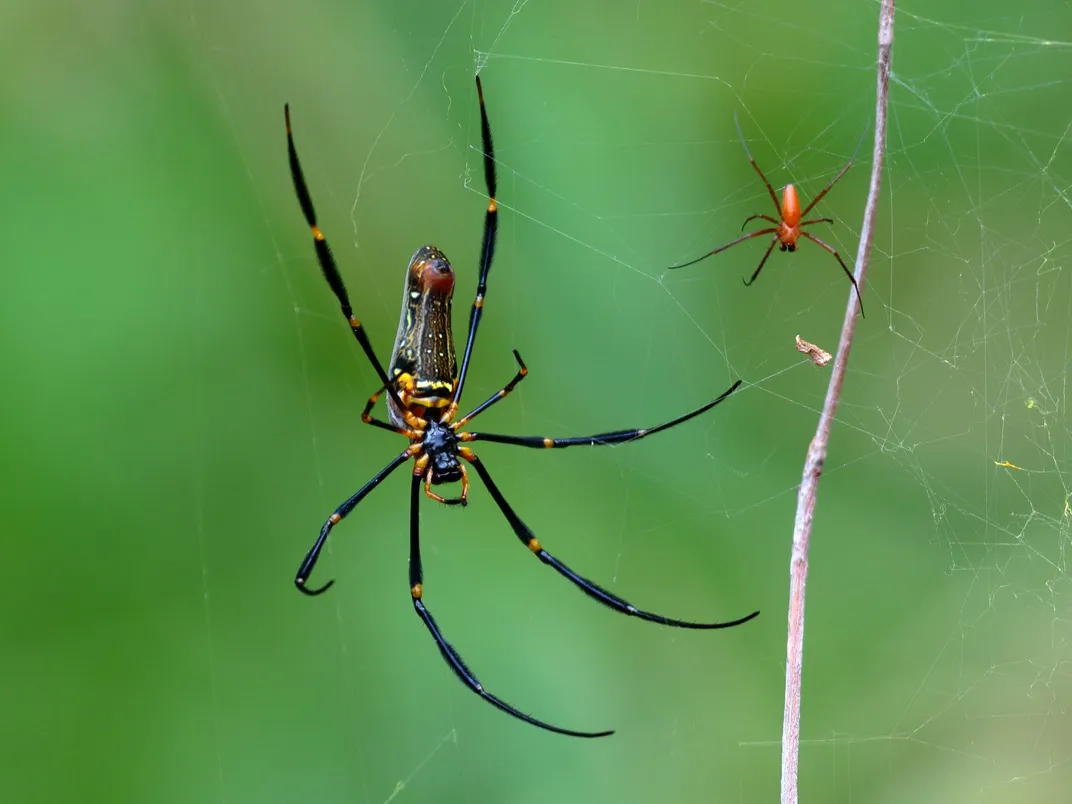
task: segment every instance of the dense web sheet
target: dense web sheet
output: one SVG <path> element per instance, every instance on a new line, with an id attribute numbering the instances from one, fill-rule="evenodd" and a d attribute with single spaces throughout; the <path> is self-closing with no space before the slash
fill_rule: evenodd
<path id="1" fill-rule="evenodd" d="M 295 128 L 311 185 L 349 284 L 361 287 L 362 317 L 374 319 L 373 342 L 385 358 L 406 254 L 428 241 L 452 254 L 474 254 L 484 194 L 472 73 L 482 72 L 498 148 L 503 229 L 471 395 L 476 398 L 509 378 L 509 346 L 546 339 L 533 309 L 555 310 L 554 343 L 589 343 L 585 307 L 602 304 L 616 312 L 600 328 L 615 348 L 591 381 L 610 387 L 624 364 L 652 390 L 642 405 L 596 403 L 599 387 L 580 390 L 576 404 L 543 402 L 589 370 L 585 349 L 522 355 L 553 379 L 519 388 L 491 429 L 564 435 L 650 423 L 711 397 L 740 375 L 757 422 L 735 420 L 748 436 L 736 442 L 714 419 L 656 452 L 626 447 L 573 457 L 573 468 L 610 478 L 603 537 L 582 562 L 615 591 L 634 588 L 673 534 L 711 520 L 728 533 L 712 550 L 732 550 L 761 579 L 714 598 L 675 595 L 665 607 L 752 609 L 760 596 L 771 635 L 743 665 L 764 669 L 763 713 L 743 710 L 719 726 L 718 748 L 741 767 L 723 800 L 756 801 L 776 784 L 779 680 L 770 674 L 783 647 L 779 591 L 789 550 L 795 484 L 827 376 L 794 348 L 795 335 L 832 350 L 849 286 L 832 257 L 807 242 L 793 255 L 774 253 L 754 287 L 740 287 L 764 251 L 759 237 L 687 272 L 665 269 L 734 238 L 746 214 L 770 213 L 768 196 L 748 164 L 731 123 L 736 110 L 751 150 L 776 190 L 792 181 L 807 201 L 846 164 L 872 107 L 875 8 L 866 4 L 852 20 L 787 15 L 783 4 L 700 3 L 673 17 L 655 4 L 613 5 L 583 15 L 564 2 L 451 3 L 417 24 L 401 10 L 361 22 L 372 30 L 400 31 L 408 51 L 378 50 L 379 70 L 399 76 L 370 90 L 359 72 L 330 76 L 330 102 L 306 97 Z M 1067 703 L 1072 687 L 1072 590 L 1066 561 L 1072 523 L 1068 369 L 1072 356 L 1069 224 L 1072 219 L 1072 32 L 1061 12 L 1030 2 L 1010 16 L 931 18 L 900 9 L 891 90 L 888 168 L 862 324 L 820 491 L 805 660 L 801 779 L 833 800 L 995 801 L 1051 800 L 1070 778 Z M 325 288 L 317 288 L 312 252 L 293 251 L 270 223 L 285 164 L 276 177 L 250 176 L 264 198 L 265 232 L 280 257 L 272 266 L 293 309 L 293 334 L 303 366 L 310 459 L 293 471 L 315 475 L 324 516 L 336 505 L 334 438 L 372 446 L 360 472 L 387 461 L 392 446 L 355 426 L 342 436 L 333 431 L 338 403 L 318 402 L 321 341 L 348 338 Z M 505 680 L 532 655 L 514 645 L 500 658 L 477 640 L 527 642 L 539 618 L 527 613 L 509 633 L 505 619 L 448 591 L 461 539 L 429 533 L 426 551 L 437 564 L 435 612 L 460 625 L 459 647 L 491 689 L 550 718 L 556 690 Z M 348 534 L 344 571 L 337 543 L 326 554 L 354 593 L 333 597 L 344 718 L 359 720 L 368 690 L 358 683 L 376 628 L 356 644 L 359 601 L 378 612 L 395 607 L 411 639 L 397 550 L 359 551 Z M 472 695 L 451 687 L 449 702 L 420 726 L 423 749 L 400 749 L 392 765 L 359 767 L 362 801 L 430 800 L 455 762 L 465 763 Z M 690 743 L 677 729 L 697 726 L 686 696 L 648 723 L 656 783 L 692 791 Z M 818 235 L 852 260 L 869 164 L 863 156 L 816 211 L 837 221 Z M 555 710 L 568 725 L 622 725 L 617 708 L 583 709 L 583 697 Z M 374 391 L 372 374 L 355 348 L 339 393 L 352 402 Z M 422 634 L 398 653 L 438 682 L 449 675 Z M 456 328 L 459 337 L 472 291 L 474 263 L 457 259 Z M 388 487 L 369 508 L 403 535 L 401 491 Z M 218 69 L 254 56 L 198 27 Z M 488 577 L 527 573 L 526 556 L 503 552 L 480 569 Z M 546 460 L 525 474 L 530 489 L 554 489 L 557 475 Z M 467 528 L 504 529 L 484 494 L 485 514 L 464 513 Z M 360 93 L 361 112 L 341 114 L 326 133 L 334 100 Z M 692 513 L 647 510 L 644 495 L 662 495 Z M 511 495 L 527 513 L 539 507 L 515 476 Z M 221 73 L 214 78 L 227 117 L 236 99 Z M 563 618 L 589 603 L 561 587 Z M 366 582 L 372 564 L 392 567 L 391 583 Z M 680 634 L 648 635 L 658 650 L 680 647 Z M 429 512 L 424 518 L 460 530 L 462 517 Z M 400 230 L 412 230 L 402 249 L 386 242 Z M 870 628 L 844 610 L 869 611 Z M 327 49 L 353 45 L 330 36 Z M 910 781 L 926 771 L 927 790 Z"/>

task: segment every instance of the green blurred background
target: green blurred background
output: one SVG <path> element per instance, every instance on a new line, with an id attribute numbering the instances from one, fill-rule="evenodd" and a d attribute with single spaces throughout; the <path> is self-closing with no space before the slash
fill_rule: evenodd
<path id="1" fill-rule="evenodd" d="M 754 287 L 741 287 L 764 248 L 755 241 L 685 271 L 663 269 L 735 237 L 743 218 L 770 206 L 736 139 L 733 113 L 774 185 L 795 182 L 808 199 L 847 161 L 873 109 L 877 5 L 872 2 L 627 3 L 545 0 L 259 3 L 9 2 L 0 7 L 3 391 L 2 437 L 4 558 L 0 770 L 7 802 L 769 802 L 777 798 L 790 537 L 801 465 L 829 376 L 793 350 L 795 334 L 834 350 L 849 285 L 832 259 L 813 245 L 773 256 Z M 1072 780 L 1070 518 L 1069 352 L 1072 21 L 1059 3 L 957 2 L 898 10 L 888 156 L 870 283 L 817 508 L 807 609 L 801 786 L 803 802 L 1067 802 Z M 487 688 L 540 717 L 574 728 L 617 728 L 606 741 L 573 741 L 521 725 L 479 701 L 453 678 L 408 603 L 406 478 L 395 475 L 336 530 L 316 577 L 339 579 L 332 593 L 310 601 L 293 590 L 292 576 L 325 517 L 402 447 L 398 438 L 360 424 L 359 410 L 377 384 L 320 276 L 287 172 L 282 107 L 289 100 L 309 183 L 355 302 L 382 356 L 394 334 L 405 262 L 421 243 L 439 244 L 458 269 L 458 337 L 472 296 L 484 205 L 474 71 L 481 70 L 499 157 L 501 232 L 468 397 L 483 398 L 511 377 L 516 347 L 532 369 L 528 381 L 480 422 L 482 430 L 566 436 L 656 423 L 711 398 L 740 376 L 747 386 L 715 412 L 661 436 L 620 448 L 540 452 L 483 444 L 479 454 L 549 550 L 638 605 L 679 617 L 723 619 L 762 609 L 759 620 L 723 633 L 678 632 L 618 616 L 589 600 L 522 550 L 479 485 L 466 511 L 424 504 L 426 603 Z M 838 222 L 820 233 L 852 261 L 870 165 L 870 138 L 856 166 L 818 209 Z"/>

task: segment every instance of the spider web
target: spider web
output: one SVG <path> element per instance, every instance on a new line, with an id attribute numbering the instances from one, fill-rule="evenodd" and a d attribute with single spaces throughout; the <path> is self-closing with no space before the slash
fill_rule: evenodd
<path id="1" fill-rule="evenodd" d="M 292 197 L 282 151 L 281 102 L 289 99 L 308 182 L 352 295 L 382 359 L 387 355 L 405 260 L 423 242 L 441 245 L 458 270 L 457 334 L 471 297 L 484 201 L 473 72 L 482 74 L 497 151 L 502 228 L 467 397 L 484 398 L 512 376 L 511 347 L 523 354 L 532 375 L 475 430 L 566 436 L 657 423 L 714 397 L 739 376 L 747 387 L 705 418 L 636 445 L 549 453 L 483 447 L 489 470 L 549 550 L 633 603 L 678 617 L 726 619 L 760 607 L 763 616 L 739 630 L 704 635 L 641 626 L 595 607 L 521 551 L 488 496 L 476 485 L 468 510 L 422 509 L 427 605 L 486 686 L 523 710 L 567 727 L 620 729 L 600 744 L 558 740 L 504 719 L 457 684 L 405 603 L 405 485 L 393 477 L 336 530 L 320 571 L 340 582 L 324 599 L 271 598 L 272 632 L 240 641 L 236 600 L 218 594 L 209 518 L 200 523 L 218 799 L 245 799 L 249 746 L 286 753 L 279 765 L 258 766 L 265 791 L 282 781 L 321 801 L 772 800 L 777 788 L 788 556 L 795 488 L 828 376 L 793 348 L 796 335 L 833 352 L 849 284 L 831 257 L 807 242 L 793 255 L 774 253 L 754 287 L 742 288 L 764 248 L 752 240 L 687 270 L 665 269 L 737 237 L 740 220 L 771 205 L 737 142 L 733 114 L 774 188 L 794 182 L 805 203 L 845 165 L 873 111 L 875 5 L 813 10 L 778 2 L 637 4 L 494 0 L 444 4 L 315 4 L 282 13 L 192 5 L 185 26 L 258 208 L 248 232 L 275 253 L 238 263 L 264 298 L 279 412 L 270 501 L 283 512 L 256 516 L 282 591 L 323 517 L 394 455 L 399 443 L 360 425 L 357 413 L 376 382 L 320 279 Z M 862 322 L 820 492 L 809 589 L 801 784 L 805 797 L 828 801 L 1057 801 L 1072 780 L 1068 759 L 1072 596 L 1066 558 L 1072 515 L 1067 374 L 1071 354 L 1068 220 L 1072 217 L 1068 20 L 1047 4 L 972 4 L 936 18 L 898 10 L 887 173 Z M 869 167 L 864 155 L 815 211 L 837 222 L 817 233 L 852 262 Z M 245 696 L 268 698 L 274 715 L 260 728 L 243 718 Z"/>

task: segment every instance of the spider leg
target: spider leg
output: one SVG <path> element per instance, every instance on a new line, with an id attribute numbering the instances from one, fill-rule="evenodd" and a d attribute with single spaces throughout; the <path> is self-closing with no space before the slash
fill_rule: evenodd
<path id="1" fill-rule="evenodd" d="M 380 397 L 387 388 L 382 386 L 377 392 L 370 396 L 364 409 L 361 415 L 362 422 L 395 433 L 406 436 L 407 438 L 414 439 L 419 438 L 420 434 L 412 430 L 405 429 L 383 421 L 372 416 L 371 412 Z"/>
<path id="2" fill-rule="evenodd" d="M 730 242 L 711 251 L 697 258 L 687 262 L 669 266 L 670 270 L 686 267 L 697 263 L 708 257 L 715 255 L 737 244 L 749 239 L 759 236 L 777 233 L 777 228 L 765 228 L 739 237 Z"/>
<path id="3" fill-rule="evenodd" d="M 741 386 L 742 380 L 737 380 L 732 386 L 715 399 L 696 409 L 655 427 L 615 431 L 596 435 L 555 439 L 536 436 L 520 436 L 475 432 L 458 434 L 459 442 L 484 441 L 536 448 L 562 448 L 574 446 L 592 446 L 609 445 L 632 441 L 660 432 L 685 422 L 711 409 L 723 401 Z M 474 463 L 486 483 L 490 483 L 490 478 L 485 477 L 481 464 Z M 465 450 L 463 457 L 467 454 L 472 455 L 471 451 Z"/>
<path id="4" fill-rule="evenodd" d="M 432 615 L 423 602 L 423 576 L 419 536 L 419 502 L 421 490 L 421 477 L 414 475 L 411 485 L 409 583 L 414 609 L 434 639 L 445 661 L 467 688 L 500 710 L 520 720 L 548 731 L 570 736 L 592 738 L 610 735 L 614 731 L 585 732 L 561 728 L 542 721 L 524 713 L 487 691 L 464 662 L 458 653 L 444 637 Z"/>
<path id="5" fill-rule="evenodd" d="M 834 224 L 834 219 L 830 218 L 821 218 L 817 219 L 814 219 L 802 221 L 797 226 L 801 227 L 821 223 L 827 223 Z"/>
<path id="6" fill-rule="evenodd" d="M 861 294 L 856 280 L 852 273 L 845 264 L 836 250 L 818 238 L 806 232 L 801 231 L 801 235 L 815 243 L 834 256 L 837 260 L 855 290 L 860 307 L 861 317 L 865 317 L 864 312 Z"/>
<path id="7" fill-rule="evenodd" d="M 341 311 L 349 323 L 353 333 L 384 386 L 390 389 L 390 393 L 401 409 L 405 408 L 391 384 L 358 318 L 354 315 L 345 285 L 324 235 L 318 226 L 314 205 L 306 184 L 293 137 L 289 112 L 289 103 L 284 107 L 290 169 L 295 190 L 304 216 L 312 231 L 316 253 L 323 275 L 340 303 Z"/>
<path id="8" fill-rule="evenodd" d="M 741 230 L 743 231 L 746 225 L 753 220 L 760 219 L 778 226 L 781 222 L 769 216 L 761 214 L 754 214 L 745 219 L 744 223 L 742 225 Z"/>
<path id="9" fill-rule="evenodd" d="M 678 620 L 638 609 L 633 605 L 573 571 L 569 567 L 546 551 L 530 529 L 519 517 L 507 501 L 478 457 L 469 448 L 461 447 L 458 453 L 475 468 L 491 495 L 520 541 L 544 563 L 569 580 L 589 596 L 616 611 L 645 620 L 665 625 L 689 629 L 716 629 L 733 627 L 744 623 L 759 615 L 758 611 L 732 621 L 719 623 L 701 623 Z"/>
<path id="10" fill-rule="evenodd" d="M 316 589 L 307 588 L 306 583 L 317 562 L 327 538 L 333 527 L 349 514 L 358 503 L 396 469 L 420 450 L 420 445 L 411 445 L 394 459 L 370 480 L 358 491 L 337 508 L 324 524 L 314 545 L 307 554 L 300 567 L 295 578 L 295 584 L 299 591 L 311 596 L 320 595 L 333 585 L 334 579 Z"/>
<path id="11" fill-rule="evenodd" d="M 773 188 L 754 159 L 747 145 L 739 124 L 738 118 L 735 111 L 734 120 L 742 146 L 751 164 L 762 180 L 778 213 L 778 220 L 767 215 L 758 214 L 748 217 L 742 225 L 742 230 L 751 220 L 760 219 L 775 224 L 775 228 L 769 228 L 756 231 L 738 238 L 696 259 L 683 263 L 672 265 L 669 269 L 687 267 L 727 249 L 747 239 L 768 234 L 777 234 L 783 214 L 780 202 Z M 751 283 L 746 281 L 746 285 Z"/>
<path id="12" fill-rule="evenodd" d="M 814 197 L 800 215 L 805 216 L 829 191 L 834 185 L 847 171 L 852 165 L 851 160 L 818 195 Z"/>
<path id="13" fill-rule="evenodd" d="M 420 464 L 415 470 L 413 474 L 420 475 L 423 473 L 425 485 L 425 493 L 429 498 L 445 505 L 460 505 L 464 507 L 468 504 L 467 500 L 469 487 L 469 480 L 468 475 L 463 465 L 459 464 L 458 467 L 461 473 L 461 477 L 462 489 L 459 497 L 453 498 L 445 498 L 432 490 L 434 475 L 434 468 L 429 465 L 422 473 Z"/>
<path id="14" fill-rule="evenodd" d="M 825 196 L 834 185 L 849 169 L 853 164 L 864 139 L 869 128 L 869 121 L 868 121 L 854 152 L 849 161 L 831 181 L 808 205 L 802 212 L 801 217 L 806 216 L 811 209 Z"/>
<path id="15" fill-rule="evenodd" d="M 765 264 L 765 263 L 770 255 L 775 244 L 779 243 L 779 236 L 775 235 L 759 264 L 752 275 L 749 280 L 743 280 L 746 287 L 751 285 L 755 281 Z"/>
<path id="16" fill-rule="evenodd" d="M 779 219 L 783 217 L 781 205 L 779 200 L 769 181 L 768 181 L 756 162 L 747 145 L 739 124 L 737 113 L 735 111 L 734 116 L 734 120 L 741 144 L 751 164 L 762 180 L 777 210 Z"/>
<path id="17" fill-rule="evenodd" d="M 528 370 L 518 351 L 513 349 L 513 354 L 518 364 L 519 368 L 513 379 L 509 383 L 478 406 L 472 411 L 451 425 L 452 429 L 457 430 L 463 426 L 469 421 L 508 395 L 519 382 L 527 376 Z"/>
<path id="18" fill-rule="evenodd" d="M 477 291 L 470 314 L 466 343 L 460 370 L 451 405 L 455 412 L 462 394 L 477 330 L 480 322 L 487 288 L 487 278 L 493 260 L 498 223 L 496 193 L 497 185 L 493 141 L 485 106 L 480 78 L 477 74 L 476 81 L 481 119 L 481 130 L 485 181 L 489 198 L 486 214 L 481 253 L 481 261 Z"/>

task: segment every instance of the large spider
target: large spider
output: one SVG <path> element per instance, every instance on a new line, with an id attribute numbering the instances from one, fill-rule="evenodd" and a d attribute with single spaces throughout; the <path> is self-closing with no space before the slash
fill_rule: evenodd
<path id="1" fill-rule="evenodd" d="M 385 372 L 352 308 L 341 276 L 316 217 L 293 140 L 288 106 L 285 110 L 290 168 L 298 200 L 313 234 L 315 250 L 324 276 L 337 298 L 354 335 L 378 375 L 382 387 L 370 397 L 361 416 L 364 422 L 405 436 L 410 444 L 330 515 L 297 572 L 295 583 L 300 591 L 313 596 L 328 590 L 333 580 L 316 589 L 306 585 L 331 530 L 390 474 L 411 459 L 409 586 L 414 609 L 434 639 L 448 665 L 469 689 L 501 710 L 528 723 L 553 732 L 580 737 L 601 737 L 613 731 L 583 732 L 554 726 L 523 713 L 486 690 L 444 636 L 424 603 L 418 508 L 423 483 L 425 495 L 446 505 L 467 504 L 469 481 L 464 462 L 474 469 L 522 544 L 541 560 L 594 599 L 626 615 L 680 628 L 711 629 L 740 625 L 758 615 L 758 611 L 726 623 L 698 623 L 682 621 L 641 610 L 580 575 L 545 550 L 538 539 L 509 504 L 480 459 L 465 443 L 482 441 L 536 448 L 562 448 L 580 445 L 610 445 L 640 439 L 692 419 L 719 404 L 742 384 L 739 380 L 717 398 L 696 409 L 656 427 L 616 431 L 590 436 L 555 439 L 462 431 L 467 423 L 503 398 L 528 374 L 518 351 L 513 352 L 519 368 L 512 380 L 466 415 L 456 418 L 482 312 L 497 230 L 496 175 L 492 139 L 479 77 L 476 81 L 480 108 L 485 178 L 489 199 L 485 220 L 478 287 L 470 315 L 464 355 L 458 372 L 451 330 L 451 305 L 455 276 L 447 257 L 433 245 L 422 246 L 412 257 L 407 271 L 400 322 L 389 367 Z M 433 486 L 461 481 L 461 491 L 458 497 L 446 498 L 433 491 Z M 372 409 L 383 392 L 387 392 L 388 422 L 373 418 Z"/>
<path id="2" fill-rule="evenodd" d="M 743 283 L 748 287 L 756 280 L 776 244 L 782 252 L 795 252 L 800 237 L 810 240 L 835 257 L 855 290 L 860 306 L 861 316 L 865 315 L 858 285 L 854 276 L 835 249 L 809 232 L 804 231 L 804 227 L 820 223 L 833 223 L 833 218 L 822 218 L 802 220 L 822 199 L 854 163 L 856 152 L 852 158 L 818 195 L 801 211 L 797 192 L 793 184 L 788 184 L 784 187 L 781 202 L 749 150 L 735 113 L 734 120 L 741 143 L 751 164 L 763 182 L 774 204 L 778 217 L 774 218 L 763 214 L 754 214 L 745 219 L 741 229 L 753 220 L 762 220 L 774 225 L 741 236 L 695 259 L 668 267 L 675 269 L 689 266 L 752 238 L 767 235 L 774 235 L 768 247 L 751 277 Z"/>

